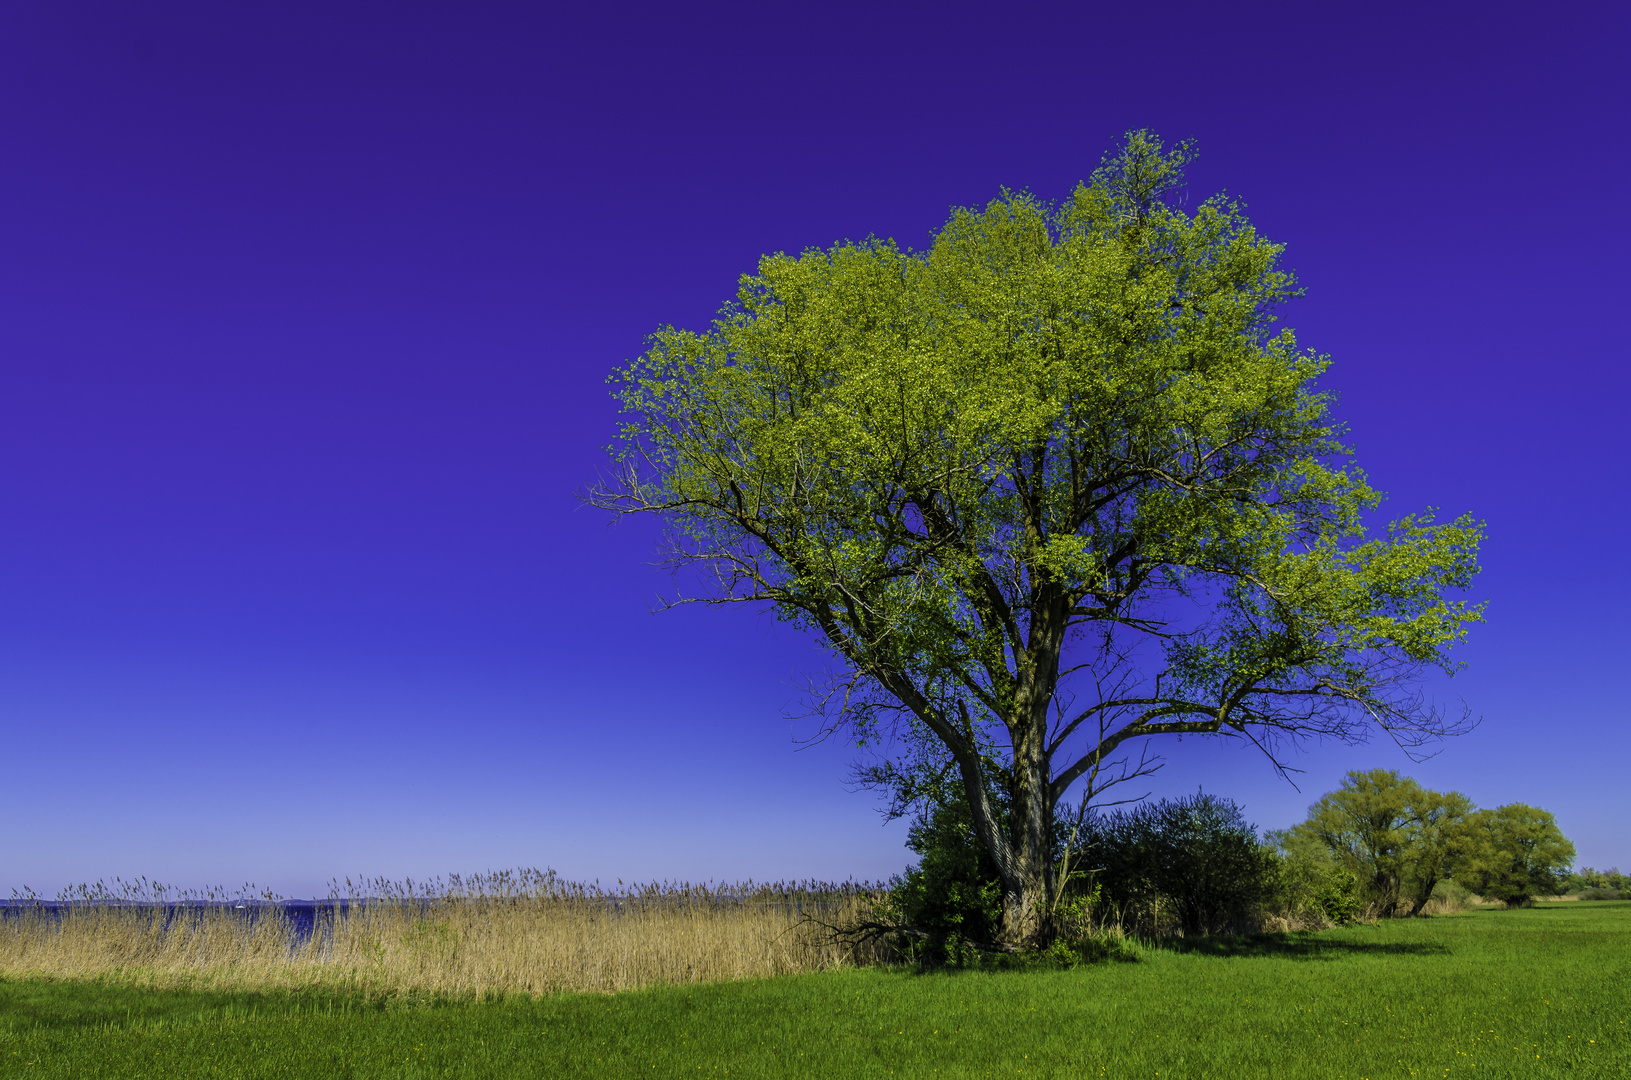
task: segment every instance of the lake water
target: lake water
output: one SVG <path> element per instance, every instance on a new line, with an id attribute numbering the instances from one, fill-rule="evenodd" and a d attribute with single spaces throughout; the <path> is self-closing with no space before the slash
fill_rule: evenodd
<path id="1" fill-rule="evenodd" d="M 162 906 L 168 918 L 182 912 L 212 909 L 244 914 L 251 921 L 275 911 L 288 920 L 296 940 L 303 941 L 310 938 L 320 911 L 329 916 L 337 910 L 343 916 L 353 904 L 348 900 L 307 900 L 293 899 L 278 902 L 259 901 L 219 904 L 196 902 L 169 903 Z M 58 916 L 89 907 L 151 911 L 160 906 L 146 903 L 127 903 L 113 902 L 91 905 L 52 901 L 28 902 L 0 901 L 0 920 L 30 912 L 42 912 L 50 916 Z"/>

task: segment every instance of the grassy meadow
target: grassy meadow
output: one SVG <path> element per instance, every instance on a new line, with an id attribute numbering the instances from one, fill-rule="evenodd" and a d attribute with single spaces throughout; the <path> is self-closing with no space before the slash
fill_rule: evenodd
<path id="1" fill-rule="evenodd" d="M 1139 946 L 1135 962 L 922 973 L 900 968 L 833 965 L 826 970 L 736 981 L 673 983 L 614 993 L 436 993 L 331 985 L 260 989 L 132 983 L 130 974 L 97 980 L 9 976 L 0 981 L 0 1075 L 74 1077 L 1000 1077 L 1620 1077 L 1631 1073 L 1631 902 L 1573 902 L 1254 937 L 1183 939 Z"/>

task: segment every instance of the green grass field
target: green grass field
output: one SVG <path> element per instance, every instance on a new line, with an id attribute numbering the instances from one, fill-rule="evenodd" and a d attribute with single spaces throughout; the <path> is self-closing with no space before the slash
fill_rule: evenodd
<path id="1" fill-rule="evenodd" d="M 918 974 L 900 970 L 859 970 L 760 981 L 508 1001 L 395 1003 L 340 995 L 162 992 L 72 982 L 0 981 L 0 1075 L 43 1077 L 1007 1077 L 1631 1077 L 1631 903 L 1554 903 L 1512 912 L 1490 910 L 1313 933 L 1191 942 L 1188 948 L 1145 948 L 1142 961 L 1068 969 Z"/>

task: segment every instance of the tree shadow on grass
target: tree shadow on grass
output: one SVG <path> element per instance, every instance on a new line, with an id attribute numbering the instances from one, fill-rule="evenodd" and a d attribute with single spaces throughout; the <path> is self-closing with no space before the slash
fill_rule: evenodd
<path id="1" fill-rule="evenodd" d="M 1391 955 L 1424 956 L 1447 955 L 1452 951 L 1440 942 L 1365 942 L 1291 933 L 1163 939 L 1150 943 L 1154 948 L 1180 953 L 1232 958 L 1278 958 L 1305 961 L 1330 961 L 1357 955 Z"/>

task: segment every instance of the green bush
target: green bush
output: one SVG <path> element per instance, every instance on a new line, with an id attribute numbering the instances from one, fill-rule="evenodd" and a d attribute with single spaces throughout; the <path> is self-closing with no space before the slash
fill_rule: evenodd
<path id="1" fill-rule="evenodd" d="M 1157 929 L 1162 909 L 1170 911 L 1186 935 L 1214 933 L 1247 928 L 1258 904 L 1274 893 L 1279 859 L 1258 842 L 1254 826 L 1247 823 L 1239 806 L 1226 798 L 1199 793 L 1192 797 L 1148 803 L 1131 809 L 1090 816 L 1079 838 L 1082 866 L 1091 872 L 1106 901 L 1126 923 Z"/>
<path id="2" fill-rule="evenodd" d="M 1033 961 L 1051 966 L 1067 967 L 1108 962 L 1136 962 L 1142 959 L 1142 952 L 1136 941 L 1119 932 L 1110 931 L 1093 935 L 1057 936 L 1049 947 L 1030 956 Z"/>
<path id="3" fill-rule="evenodd" d="M 1341 864 L 1325 844 L 1305 830 L 1289 829 L 1269 833 L 1266 840 L 1277 859 L 1272 891 L 1266 902 L 1290 917 L 1342 925 L 1354 921 L 1364 910 L 1361 883 L 1353 872 Z"/>
<path id="4" fill-rule="evenodd" d="M 906 956 L 925 965 L 964 964 L 978 952 L 978 945 L 994 941 L 1000 926 L 1002 889 L 995 865 L 974 832 L 967 801 L 954 799 L 929 807 L 908 832 L 907 847 L 920 857 L 918 863 L 892 881 L 884 916 L 922 936 L 905 945 Z"/>
<path id="5" fill-rule="evenodd" d="M 1356 895 L 1358 880 L 1351 872 L 1339 869 L 1314 898 L 1321 913 L 1329 920 L 1339 926 L 1354 921 L 1362 913 L 1363 905 Z"/>

